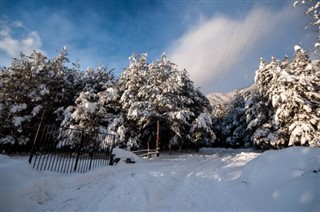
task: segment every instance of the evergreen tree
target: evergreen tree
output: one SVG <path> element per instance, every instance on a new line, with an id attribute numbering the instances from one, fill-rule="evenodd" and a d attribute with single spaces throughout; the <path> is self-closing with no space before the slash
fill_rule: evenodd
<path id="1" fill-rule="evenodd" d="M 39 52 L 34 51 L 29 57 L 21 53 L 19 58 L 14 58 L 10 67 L 1 69 L 0 79 L 1 83 L 0 95 L 1 113 L 1 126 L 0 143 L 11 143 L 24 144 L 28 143 L 33 136 L 32 128 L 39 123 L 40 117 L 43 110 L 45 110 L 45 117 L 47 122 L 54 122 L 54 111 L 59 107 L 69 102 L 73 95 L 72 91 L 68 89 L 70 84 L 66 83 L 66 79 L 68 70 L 63 64 L 68 61 L 67 53 L 64 49 L 54 58 L 49 60 Z"/>
<path id="2" fill-rule="evenodd" d="M 246 134 L 246 126 L 244 112 L 245 114 L 244 105 L 245 103 L 244 98 L 242 93 L 238 92 L 237 93 L 232 101 L 226 107 L 220 117 L 220 122 L 214 124 L 220 124 L 219 128 L 220 132 L 220 141 L 221 139 L 220 145 L 227 147 L 238 147 L 243 146 L 244 138 Z M 217 120 L 217 118 L 214 119 Z"/>
<path id="3" fill-rule="evenodd" d="M 319 61 L 311 61 L 305 51 L 298 46 L 295 46 L 295 56 L 293 60 L 286 59 L 281 62 L 274 59 L 268 64 L 262 63 L 256 77 L 256 82 L 260 93 L 266 97 L 274 110 L 274 114 L 266 130 L 255 133 L 254 139 L 261 137 L 269 143 L 272 147 L 277 148 L 285 146 L 299 145 L 314 146 L 320 146 L 319 140 L 320 136 L 320 118 L 319 110 L 320 100 L 319 96 L 320 90 L 320 68 Z"/>
<path id="4" fill-rule="evenodd" d="M 180 145 L 200 140 L 200 138 L 209 137 L 214 138 L 214 134 L 208 126 L 211 126 L 211 120 L 205 115 L 207 110 L 211 112 L 211 108 L 207 99 L 201 93 L 198 89 L 195 89 L 185 70 L 178 70 L 176 65 L 169 61 L 164 54 L 161 59 L 149 64 L 146 61 L 146 54 L 142 54 L 139 58 L 133 55 L 130 59 L 130 64 L 123 72 L 119 80 L 120 90 L 122 94 L 121 99 L 122 108 L 126 114 L 124 127 L 128 133 L 127 138 L 129 147 L 135 147 L 146 146 L 146 142 L 150 140 L 156 130 L 156 122 L 159 121 L 161 126 L 161 131 L 165 132 L 167 141 L 163 142 L 172 145 Z M 195 119 L 202 120 L 202 126 Z M 193 140 L 192 137 L 196 137 L 196 133 L 198 140 Z"/>
<path id="5" fill-rule="evenodd" d="M 63 113 L 63 119 L 60 125 L 62 128 L 59 136 L 61 140 L 61 145 L 71 144 L 69 138 L 72 138 L 72 134 L 78 132 L 75 130 L 83 130 L 88 134 L 94 136 L 98 135 L 103 137 L 103 134 L 110 133 L 111 128 L 107 128 L 111 126 L 114 119 L 118 114 L 120 109 L 118 104 L 119 98 L 117 86 L 117 82 L 112 71 L 108 71 L 103 65 L 100 65 L 95 72 L 92 68 L 89 68 L 83 78 L 84 87 L 82 91 L 76 99 L 73 106 L 72 104 L 65 109 L 61 108 L 56 113 Z M 109 146 L 111 141 L 104 141 L 106 146 Z"/>
<path id="6" fill-rule="evenodd" d="M 269 133 L 276 130 L 270 129 L 273 123 L 269 123 L 272 119 L 273 113 L 274 113 L 273 109 L 271 105 L 268 101 L 267 98 L 262 95 L 258 90 L 256 85 L 253 85 L 245 94 L 245 109 L 246 129 L 246 135 L 244 139 L 244 147 L 250 147 L 255 146 L 256 148 L 265 149 L 269 149 L 271 148 L 269 140 L 267 138 Z"/>

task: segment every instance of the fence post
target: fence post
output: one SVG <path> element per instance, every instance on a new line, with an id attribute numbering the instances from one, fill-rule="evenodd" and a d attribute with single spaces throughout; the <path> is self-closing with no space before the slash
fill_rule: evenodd
<path id="1" fill-rule="evenodd" d="M 147 152 L 148 150 L 147 155 L 148 159 L 152 158 L 151 157 L 150 150 L 149 140 L 147 143 L 147 149 L 148 147 Z"/>
<path id="2" fill-rule="evenodd" d="M 113 154 L 113 149 L 115 145 L 115 135 L 107 135 L 112 137 L 112 141 L 111 148 L 110 147 L 106 150 L 108 150 L 106 153 L 106 158 L 110 157 L 109 158 L 109 165 L 113 166 L 112 165 L 114 164 L 114 160 L 115 154 Z"/>
<path id="3" fill-rule="evenodd" d="M 38 136 L 43 120 L 45 112 L 45 108 L 42 113 L 41 119 L 39 124 L 38 127 L 34 140 L 30 155 L 28 162 L 29 160 L 29 163 L 30 165 L 33 157 L 33 156 L 36 143 Z"/>
<path id="4" fill-rule="evenodd" d="M 81 152 L 82 144 L 83 146 L 84 135 L 83 137 L 84 132 L 82 130 L 80 144 L 78 147 L 78 149 L 76 159 L 74 170 L 74 173 L 77 169 L 77 168 L 79 157 Z"/>
<path id="5" fill-rule="evenodd" d="M 160 124 L 158 119 L 157 122 L 157 128 L 156 143 L 156 152 L 157 150 L 156 156 L 159 157 L 159 156 L 160 152 L 159 154 L 160 147 L 159 149 L 160 137 Z"/>

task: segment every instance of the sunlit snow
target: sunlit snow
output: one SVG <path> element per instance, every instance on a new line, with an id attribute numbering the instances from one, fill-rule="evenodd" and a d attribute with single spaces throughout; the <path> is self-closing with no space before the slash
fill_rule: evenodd
<path id="1" fill-rule="evenodd" d="M 114 153 L 122 159 L 117 165 L 104 167 L 82 174 L 60 174 L 52 172 L 40 172 L 31 168 L 27 161 L 27 157 L 11 157 L 0 155 L 1 195 L 0 211 L 320 211 L 320 191 L 319 187 L 320 179 L 320 150 L 315 148 L 299 147 L 294 147 L 276 151 L 268 151 L 262 154 L 248 149 L 201 149 L 199 154 L 191 153 L 175 153 L 171 155 L 162 152 L 159 158 L 155 157 L 150 160 L 139 158 L 130 152 L 115 148 Z M 129 157 L 137 163 L 128 165 L 123 161 Z"/>

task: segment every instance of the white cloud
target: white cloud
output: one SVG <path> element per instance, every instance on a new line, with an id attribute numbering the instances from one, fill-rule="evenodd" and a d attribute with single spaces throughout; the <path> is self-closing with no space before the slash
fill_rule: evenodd
<path id="1" fill-rule="evenodd" d="M 22 46 L 21 47 L 22 52 L 24 52 L 28 54 L 32 52 L 34 50 L 38 50 L 39 52 L 42 46 L 42 42 L 40 37 L 36 31 L 33 31 L 29 33 L 26 38 L 21 41 Z"/>
<path id="2" fill-rule="evenodd" d="M 14 56 L 16 54 L 16 50 L 17 50 L 19 46 L 19 42 L 11 37 L 11 35 L 9 27 L 5 25 L 1 26 L 2 30 L 1 28 L 0 34 L 1 38 L 0 42 L 0 50 L 3 51 L 10 56 Z"/>
<path id="3" fill-rule="evenodd" d="M 21 30 L 23 25 L 21 21 L 16 21 L 12 23 L 12 28 L 9 27 L 8 23 L 2 22 L 1 25 L 1 29 L 0 33 L 1 37 L 0 39 L 1 61 L 1 65 L 10 65 L 12 57 L 18 57 L 19 53 L 22 52 L 27 55 L 28 55 L 34 50 L 44 53 L 45 52 L 41 50 L 42 46 L 42 42 L 41 39 L 39 35 L 36 31 L 31 31 L 33 32 L 19 34 L 19 37 L 13 35 L 12 31 L 17 30 Z"/>
<path id="4" fill-rule="evenodd" d="M 203 93 L 209 93 L 215 91 L 221 91 L 221 81 L 229 81 L 226 87 L 226 91 L 242 87 L 251 83 L 254 77 L 254 70 L 244 70 L 249 67 L 253 67 L 251 59 L 252 55 L 258 55 L 257 58 L 261 57 L 264 49 L 269 48 L 281 39 L 285 39 L 290 40 L 289 28 L 295 27 L 296 23 L 301 15 L 294 11 L 289 6 L 279 11 L 272 11 L 267 8 L 259 8 L 253 8 L 248 14 L 244 20 L 238 20 L 223 16 L 215 16 L 206 21 L 202 21 L 199 25 L 193 28 L 182 36 L 181 38 L 174 42 L 169 53 L 171 59 L 182 68 L 186 68 L 189 71 L 191 79 L 194 81 L 196 86 L 200 86 Z M 243 73 L 239 73 L 241 68 Z M 255 64 L 260 62 L 256 60 Z"/>

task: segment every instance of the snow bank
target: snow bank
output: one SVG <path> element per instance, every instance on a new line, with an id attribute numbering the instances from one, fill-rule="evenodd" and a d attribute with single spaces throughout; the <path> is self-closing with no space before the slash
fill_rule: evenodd
<path id="1" fill-rule="evenodd" d="M 112 153 L 115 154 L 115 158 L 119 158 L 121 159 L 120 162 L 122 162 L 128 158 L 130 158 L 132 161 L 139 162 L 142 160 L 144 160 L 140 158 L 140 157 L 130 151 L 128 151 L 121 149 L 117 147 L 113 148 L 113 149 Z"/>
<path id="2" fill-rule="evenodd" d="M 242 172 L 240 180 L 244 185 L 245 192 L 251 193 L 249 202 L 254 203 L 258 209 L 272 211 L 320 211 L 320 152 L 318 148 L 295 147 L 280 150 L 268 151 L 250 162 L 245 166 Z"/>

